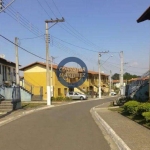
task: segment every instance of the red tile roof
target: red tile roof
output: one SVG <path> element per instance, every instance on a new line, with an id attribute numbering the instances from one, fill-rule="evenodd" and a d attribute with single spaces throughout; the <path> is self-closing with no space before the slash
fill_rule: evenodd
<path id="1" fill-rule="evenodd" d="M 43 65 L 41 66 L 46 67 L 46 63 L 40 62 L 35 62 L 33 63 L 19 69 L 22 71 L 24 71 L 33 66 L 38 65 Z M 95 75 L 100 73 L 97 72 L 88 70 L 89 75 L 90 74 L 94 74 L 92 75 L 96 74 Z M 57 69 L 57 66 L 59 65 L 53 65 L 55 64 L 52 65 L 53 69 Z M 102 73 L 101 74 L 101 75 L 108 76 L 109 76 L 109 75 Z M 51 67 L 50 63 L 49 66 L 50 67 Z"/>

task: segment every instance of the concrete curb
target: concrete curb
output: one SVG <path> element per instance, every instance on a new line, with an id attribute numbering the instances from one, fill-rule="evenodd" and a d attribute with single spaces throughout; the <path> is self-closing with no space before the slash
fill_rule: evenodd
<path id="1" fill-rule="evenodd" d="M 126 144 L 116 133 L 102 118 L 96 111 L 96 107 L 98 106 L 94 107 L 93 107 L 90 112 L 93 114 L 94 114 L 94 115 L 99 123 L 100 123 L 110 136 L 116 144 L 120 150 L 131 150 Z"/>

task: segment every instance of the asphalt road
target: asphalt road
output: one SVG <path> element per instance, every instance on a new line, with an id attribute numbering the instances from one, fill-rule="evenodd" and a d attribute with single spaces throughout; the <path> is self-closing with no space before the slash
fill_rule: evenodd
<path id="1" fill-rule="evenodd" d="M 29 115 L 23 117 L 5 125 L 0 127 L 0 150 L 110 150 L 110 147 L 108 143 L 105 139 L 104 136 L 92 117 L 90 110 L 93 107 L 102 104 L 102 103 L 110 101 L 110 99 L 101 100 L 86 101 L 73 104 L 69 105 L 60 106 L 36 112 Z"/>

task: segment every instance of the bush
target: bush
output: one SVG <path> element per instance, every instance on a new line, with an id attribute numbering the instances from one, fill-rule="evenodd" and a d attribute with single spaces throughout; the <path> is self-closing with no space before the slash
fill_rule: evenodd
<path id="1" fill-rule="evenodd" d="M 143 112 L 142 115 L 145 119 L 148 123 L 150 120 L 150 112 Z"/>
<path id="2" fill-rule="evenodd" d="M 145 112 L 150 112 L 150 103 L 140 103 L 140 106 L 139 104 L 137 110 L 136 115 L 141 115 L 142 117 L 142 113 Z"/>
<path id="3" fill-rule="evenodd" d="M 68 97 L 65 97 L 59 96 L 57 97 L 52 97 L 52 101 L 71 101 L 72 99 Z"/>
<path id="4" fill-rule="evenodd" d="M 125 103 L 123 107 L 124 111 L 123 109 L 124 112 L 130 114 L 134 114 L 132 115 L 136 114 L 138 107 L 138 106 L 140 103 L 136 101 L 130 101 L 126 103 Z"/>

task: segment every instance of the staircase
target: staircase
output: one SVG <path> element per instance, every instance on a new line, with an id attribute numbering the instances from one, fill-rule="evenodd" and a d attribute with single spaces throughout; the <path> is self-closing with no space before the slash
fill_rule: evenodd
<path id="1" fill-rule="evenodd" d="M 0 101 L 0 115 L 5 114 L 13 110 L 13 106 L 11 102 L 12 101 L 8 101 L 4 100 L 5 101 Z"/>

